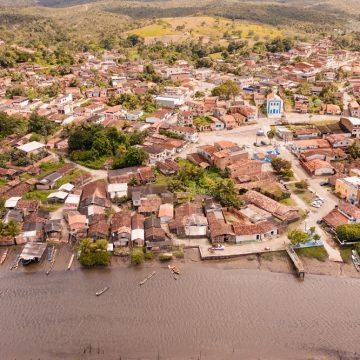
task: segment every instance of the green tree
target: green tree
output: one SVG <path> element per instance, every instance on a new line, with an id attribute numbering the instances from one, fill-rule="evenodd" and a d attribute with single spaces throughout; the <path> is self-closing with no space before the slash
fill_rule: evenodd
<path id="1" fill-rule="evenodd" d="M 220 202 L 222 206 L 239 208 L 241 205 L 241 203 L 238 192 L 234 186 L 234 182 L 230 179 L 225 179 L 221 181 L 219 181 L 214 190 L 214 195 L 216 199 Z"/>
<path id="2" fill-rule="evenodd" d="M 111 254 L 107 251 L 107 247 L 108 243 L 106 240 L 98 240 L 94 242 L 90 238 L 86 238 L 81 241 L 80 246 L 80 255 L 79 260 L 82 265 L 89 267 L 97 265 L 105 266 L 110 264 L 111 260 Z"/>
<path id="3" fill-rule="evenodd" d="M 320 97 L 325 103 L 336 104 L 337 100 L 336 102 L 335 93 L 338 91 L 338 87 L 333 83 L 328 83 L 330 84 L 325 85 L 320 94 Z"/>
<path id="4" fill-rule="evenodd" d="M 360 223 L 355 223 L 353 224 L 347 224 L 341 225 L 336 228 L 336 233 L 339 239 L 345 243 L 360 242 Z"/>
<path id="5" fill-rule="evenodd" d="M 43 136 L 46 137 L 53 134 L 56 130 L 57 126 L 54 122 L 50 120 L 45 116 L 41 116 L 39 115 L 35 112 L 33 112 L 30 117 L 28 123 L 28 132 L 33 132 Z"/>
<path id="6" fill-rule="evenodd" d="M 295 183 L 295 187 L 299 190 L 303 190 L 301 191 L 308 189 L 309 185 L 308 181 L 305 179 L 300 181 L 299 181 Z"/>
<path id="7" fill-rule="evenodd" d="M 131 252 L 131 263 L 135 265 L 140 265 L 144 260 L 144 253 L 142 249 L 140 248 L 133 248 Z"/>
<path id="8" fill-rule="evenodd" d="M 145 151 L 140 148 L 133 147 L 129 147 L 131 148 L 127 149 L 124 155 L 120 157 L 116 157 L 113 162 L 113 169 L 115 169 L 134 166 L 143 164 L 148 158 L 150 156 Z"/>
<path id="9" fill-rule="evenodd" d="M 104 132 L 100 132 L 96 134 L 94 141 L 92 145 L 92 149 L 96 151 L 99 155 L 100 157 L 105 156 L 111 155 L 112 153 L 112 148 L 111 144 L 109 140 L 106 136 Z"/>
<path id="10" fill-rule="evenodd" d="M 350 146 L 348 147 L 346 151 L 348 152 L 353 159 L 357 159 L 360 158 L 360 146 L 355 142 Z"/>
<path id="11" fill-rule="evenodd" d="M 229 98 L 232 97 L 239 95 L 240 91 L 240 89 L 238 85 L 234 82 L 230 80 L 227 80 L 222 84 L 216 87 L 212 90 L 212 95 L 214 96 L 218 96 L 223 97 L 227 99 L 231 99 Z"/>
<path id="12" fill-rule="evenodd" d="M 272 167 L 277 174 L 282 174 L 284 171 L 292 169 L 291 168 L 291 162 L 281 158 L 282 157 L 276 157 L 272 159 L 271 163 Z"/>
<path id="13" fill-rule="evenodd" d="M 128 36 L 126 40 L 129 45 L 133 47 L 144 42 L 144 40 L 139 36 L 135 34 L 132 34 Z"/>
<path id="14" fill-rule="evenodd" d="M 267 134 L 268 139 L 269 137 L 270 143 L 271 145 L 272 141 L 272 140 L 275 136 L 276 135 L 275 130 L 272 129 L 268 131 Z"/>
<path id="15" fill-rule="evenodd" d="M 309 241 L 309 236 L 307 233 L 297 229 L 293 230 L 288 233 L 288 238 L 293 245 L 301 244 L 305 243 Z"/>

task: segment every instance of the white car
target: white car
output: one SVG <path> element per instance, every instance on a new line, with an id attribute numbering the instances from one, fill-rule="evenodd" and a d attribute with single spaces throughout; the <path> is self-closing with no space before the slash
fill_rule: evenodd
<path id="1" fill-rule="evenodd" d="M 320 208 L 322 205 L 323 204 L 317 201 L 315 201 L 311 204 L 313 207 Z"/>

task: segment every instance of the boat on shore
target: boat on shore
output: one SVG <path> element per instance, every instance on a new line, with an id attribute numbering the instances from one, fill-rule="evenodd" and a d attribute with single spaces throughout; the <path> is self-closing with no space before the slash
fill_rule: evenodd
<path id="1" fill-rule="evenodd" d="M 5 261 L 8 254 L 8 249 L 5 249 L 5 250 L 1 256 L 0 261 L 0 265 L 2 265 Z"/>
<path id="2" fill-rule="evenodd" d="M 356 250 L 352 250 L 352 260 L 355 267 L 358 272 L 360 272 L 360 259 L 358 254 Z"/>
<path id="3" fill-rule="evenodd" d="M 106 291 L 110 289 L 110 287 L 106 287 L 102 289 L 97 292 L 96 291 L 96 296 L 99 296 L 106 292 Z"/>

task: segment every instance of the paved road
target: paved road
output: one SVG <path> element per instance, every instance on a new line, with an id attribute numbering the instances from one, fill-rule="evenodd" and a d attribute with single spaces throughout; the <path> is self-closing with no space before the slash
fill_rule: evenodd
<path id="1" fill-rule="evenodd" d="M 339 250 L 331 245 L 331 239 L 330 235 L 323 231 L 323 230 L 317 223 L 317 221 L 322 219 L 326 215 L 339 203 L 338 199 L 330 192 L 328 188 L 320 186 L 320 182 L 328 178 L 310 178 L 301 166 L 296 158 L 285 146 L 281 146 L 281 157 L 282 157 L 292 162 L 294 174 L 297 180 L 301 180 L 306 179 L 309 183 L 309 188 L 315 193 L 320 196 L 325 200 L 321 208 L 317 209 L 310 206 L 303 201 L 296 194 L 292 194 L 293 198 L 302 205 L 301 207 L 310 211 L 308 219 L 306 220 L 307 228 L 315 226 L 316 230 L 324 241 L 324 246 L 329 255 L 329 259 L 333 261 L 342 262 L 342 259 Z"/>

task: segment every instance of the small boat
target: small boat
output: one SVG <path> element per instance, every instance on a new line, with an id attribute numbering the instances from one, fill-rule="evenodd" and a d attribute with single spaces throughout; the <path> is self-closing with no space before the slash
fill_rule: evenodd
<path id="1" fill-rule="evenodd" d="M 352 260 L 355 267 L 358 272 L 360 272 L 360 259 L 358 254 L 356 250 L 352 250 Z"/>
<path id="2" fill-rule="evenodd" d="M 179 275 L 180 273 L 180 272 L 179 268 L 174 265 L 168 265 L 168 267 L 172 273 Z"/>
<path id="3" fill-rule="evenodd" d="M 67 269 L 68 270 L 70 270 L 71 267 L 74 259 L 74 254 L 72 254 L 72 255 L 69 262 Z"/>
<path id="4" fill-rule="evenodd" d="M 106 287 L 102 289 L 97 292 L 96 291 L 96 296 L 99 296 L 106 292 L 108 289 L 109 291 L 109 287 Z"/>
<path id="5" fill-rule="evenodd" d="M 360 261 L 360 259 L 358 254 L 356 250 L 354 248 L 352 251 L 352 255 L 359 263 Z"/>
<path id="6" fill-rule="evenodd" d="M 147 280 L 151 279 L 156 273 L 156 271 L 153 271 L 152 273 L 147 276 L 144 280 L 139 283 L 140 287 L 141 286 L 145 284 Z"/>
<path id="7" fill-rule="evenodd" d="M 2 265 L 4 263 L 8 253 L 8 249 L 5 249 L 5 250 L 0 259 L 0 265 Z"/>
<path id="8" fill-rule="evenodd" d="M 52 247 L 48 247 L 47 250 L 47 260 L 50 261 L 52 260 L 53 253 L 53 249 Z"/>

